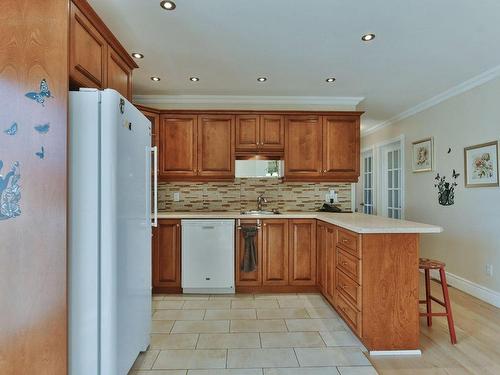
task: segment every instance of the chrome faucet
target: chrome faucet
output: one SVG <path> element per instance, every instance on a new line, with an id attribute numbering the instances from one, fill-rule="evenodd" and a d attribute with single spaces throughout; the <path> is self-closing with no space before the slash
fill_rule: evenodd
<path id="1" fill-rule="evenodd" d="M 258 211 L 262 211 L 262 205 L 263 203 L 267 203 L 267 199 L 262 195 L 264 194 L 260 194 L 257 198 L 257 209 Z"/>

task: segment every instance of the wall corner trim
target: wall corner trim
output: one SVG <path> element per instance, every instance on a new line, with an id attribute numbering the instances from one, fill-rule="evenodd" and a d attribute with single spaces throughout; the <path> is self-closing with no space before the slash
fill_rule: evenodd
<path id="1" fill-rule="evenodd" d="M 500 65 L 495 67 L 467 80 L 449 89 L 414 106 L 387 120 L 380 123 L 361 133 L 362 137 L 372 134 L 389 126 L 423 111 L 439 104 L 455 96 L 459 95 L 484 84 L 500 76 Z"/>

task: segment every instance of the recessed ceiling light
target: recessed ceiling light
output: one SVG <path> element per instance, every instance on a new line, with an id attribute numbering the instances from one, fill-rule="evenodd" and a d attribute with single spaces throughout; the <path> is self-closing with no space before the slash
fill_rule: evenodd
<path id="1" fill-rule="evenodd" d="M 144 58 L 144 55 L 140 53 L 135 52 L 131 54 L 132 56 L 133 57 L 137 59 L 141 59 Z"/>
<path id="2" fill-rule="evenodd" d="M 267 78 L 265 77 L 261 77 L 257 78 L 257 81 L 262 82 L 268 81 L 267 80 Z"/>
<path id="3" fill-rule="evenodd" d="M 174 10 L 176 8 L 176 4 L 173 1 L 169 0 L 162 0 L 160 4 L 161 7 L 167 10 Z"/>
<path id="4" fill-rule="evenodd" d="M 368 42 L 366 41 L 371 41 L 375 38 L 375 34 L 371 33 L 367 34 L 366 34 L 361 37 L 362 40 Z"/>
<path id="5" fill-rule="evenodd" d="M 190 77 L 189 80 L 193 82 L 198 82 L 200 79 L 197 77 Z"/>
<path id="6" fill-rule="evenodd" d="M 328 78 L 325 80 L 325 81 L 329 83 L 331 83 L 335 81 L 336 79 L 332 77 Z"/>
<path id="7" fill-rule="evenodd" d="M 151 80 L 157 82 L 161 80 L 159 77 L 157 77 L 153 76 L 152 78 L 151 76 Z"/>

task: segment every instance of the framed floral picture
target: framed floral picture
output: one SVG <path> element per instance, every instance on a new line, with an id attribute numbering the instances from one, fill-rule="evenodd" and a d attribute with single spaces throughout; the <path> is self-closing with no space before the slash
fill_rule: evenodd
<path id="1" fill-rule="evenodd" d="M 433 163 L 433 138 L 426 138 L 412 143 L 412 166 L 413 172 L 421 172 L 432 171 L 434 166 Z"/>
<path id="2" fill-rule="evenodd" d="M 465 187 L 499 187 L 498 156 L 498 141 L 494 141 L 488 143 L 467 147 L 464 150 L 465 168 Z"/>

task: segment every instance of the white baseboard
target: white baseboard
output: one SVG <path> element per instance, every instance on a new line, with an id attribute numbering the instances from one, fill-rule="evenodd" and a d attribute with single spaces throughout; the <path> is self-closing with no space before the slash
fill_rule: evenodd
<path id="1" fill-rule="evenodd" d="M 418 349 L 416 350 L 397 350 L 377 351 L 370 351 L 369 354 L 371 356 L 409 356 L 407 355 L 416 356 L 421 356 L 422 352 Z"/>
<path id="2" fill-rule="evenodd" d="M 447 283 L 452 286 L 483 301 L 488 303 L 496 307 L 500 308 L 500 293 L 461 277 L 448 272 L 446 272 Z M 431 277 L 439 280 L 439 274 L 437 270 L 431 270 Z"/>

